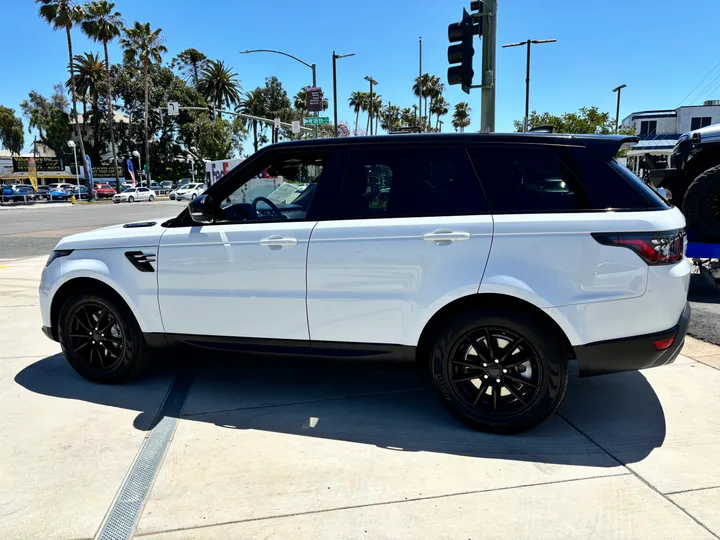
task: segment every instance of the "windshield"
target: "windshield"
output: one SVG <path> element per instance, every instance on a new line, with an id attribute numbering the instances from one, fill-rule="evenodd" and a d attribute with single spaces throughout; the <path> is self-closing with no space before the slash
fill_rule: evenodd
<path id="1" fill-rule="evenodd" d="M 123 193 L 128 192 L 134 192 L 136 188 L 130 187 L 123 189 Z"/>
<path id="2" fill-rule="evenodd" d="M 302 184 L 290 183 L 289 182 L 283 184 L 266 197 L 275 204 L 291 204 L 310 184 Z"/>

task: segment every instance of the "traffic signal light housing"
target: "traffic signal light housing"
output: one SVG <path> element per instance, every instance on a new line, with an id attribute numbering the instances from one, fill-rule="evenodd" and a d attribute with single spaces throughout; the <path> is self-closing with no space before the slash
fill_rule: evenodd
<path id="1" fill-rule="evenodd" d="M 473 40 L 475 35 L 482 35 L 483 28 L 482 17 L 475 17 L 463 9 L 463 17 L 461 22 L 450 24 L 448 28 L 448 36 L 450 43 L 459 43 L 448 47 L 448 60 L 451 66 L 448 70 L 448 84 L 453 85 L 461 85 L 464 92 L 469 94 L 474 75 L 473 64 L 474 49 Z M 470 9 L 482 13 L 485 4 L 480 0 L 472 0 Z"/>
<path id="2" fill-rule="evenodd" d="M 208 108 L 209 118 L 211 121 L 215 121 L 215 106 L 213 105 L 209 105 Z"/>

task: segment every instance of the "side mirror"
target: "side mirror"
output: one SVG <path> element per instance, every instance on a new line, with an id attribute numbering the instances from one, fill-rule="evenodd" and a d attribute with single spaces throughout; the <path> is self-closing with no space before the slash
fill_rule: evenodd
<path id="1" fill-rule="evenodd" d="M 215 220 L 214 203 L 212 197 L 209 195 L 201 195 L 189 202 L 188 207 L 191 219 L 196 223 L 203 225 L 206 224 L 212 224 Z"/>

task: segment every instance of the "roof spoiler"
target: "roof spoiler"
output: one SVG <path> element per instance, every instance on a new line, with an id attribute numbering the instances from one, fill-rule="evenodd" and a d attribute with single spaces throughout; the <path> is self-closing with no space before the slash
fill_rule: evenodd
<path id="1" fill-rule="evenodd" d="M 580 142 L 588 148 L 592 150 L 603 159 L 607 161 L 614 159 L 618 152 L 632 147 L 640 141 L 640 138 L 636 136 L 612 135 L 603 136 L 593 135 L 581 135 L 577 134 L 571 136 Z"/>

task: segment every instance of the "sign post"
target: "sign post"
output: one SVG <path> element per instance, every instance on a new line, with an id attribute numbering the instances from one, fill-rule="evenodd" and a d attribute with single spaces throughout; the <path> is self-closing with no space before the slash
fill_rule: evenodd
<path id="1" fill-rule="evenodd" d="M 180 104 L 177 102 L 168 102 L 167 109 L 168 115 L 171 116 L 178 116 L 180 111 Z"/>
<path id="2" fill-rule="evenodd" d="M 301 132 L 300 121 L 296 120 L 293 120 L 292 123 L 292 132 L 293 134 L 297 134 Z"/>

